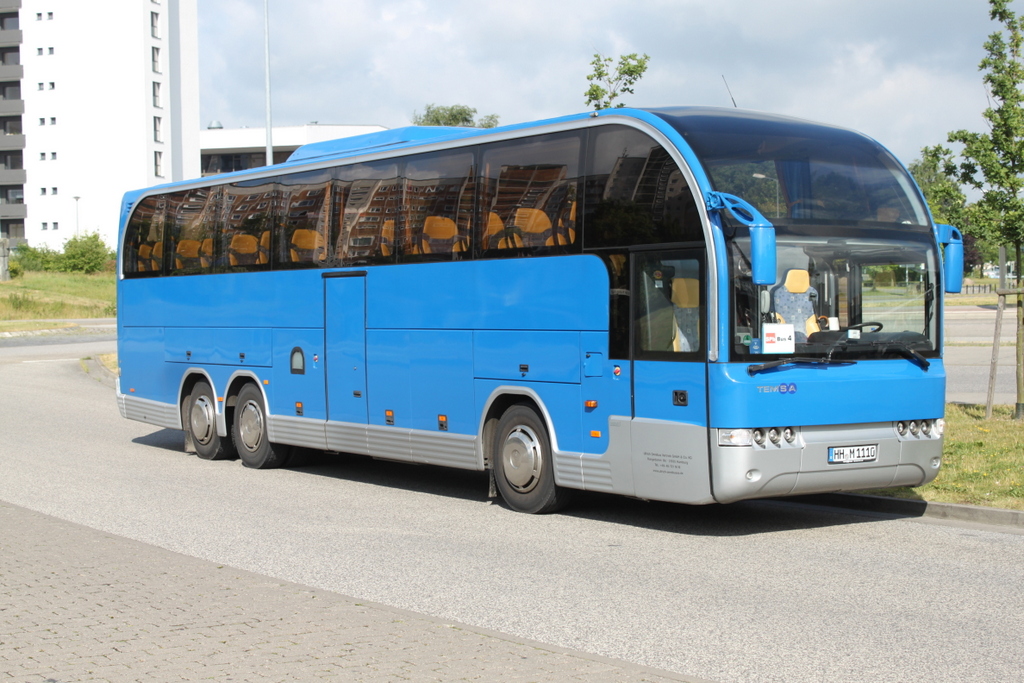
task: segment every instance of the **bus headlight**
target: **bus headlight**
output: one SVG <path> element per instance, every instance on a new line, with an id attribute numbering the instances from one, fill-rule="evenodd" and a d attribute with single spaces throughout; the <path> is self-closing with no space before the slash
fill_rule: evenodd
<path id="1" fill-rule="evenodd" d="M 924 420 L 921 424 L 921 433 L 926 437 L 930 435 L 932 430 L 932 425 L 930 421 Z"/>
<path id="2" fill-rule="evenodd" d="M 763 429 L 758 428 L 752 431 L 753 441 L 758 445 L 763 445 L 765 440 L 765 433 Z"/>
<path id="3" fill-rule="evenodd" d="M 749 446 L 753 444 L 751 430 L 742 428 L 738 429 L 719 429 L 719 445 L 724 446 Z"/>
<path id="4" fill-rule="evenodd" d="M 917 436 L 920 430 L 919 423 L 915 420 L 911 420 L 909 423 L 909 431 L 913 436 Z"/>
<path id="5" fill-rule="evenodd" d="M 944 419 L 940 418 L 934 421 L 934 432 L 937 437 L 943 436 L 946 424 Z"/>
<path id="6" fill-rule="evenodd" d="M 783 437 L 787 443 L 791 444 L 795 441 L 796 435 L 795 430 L 791 427 L 786 427 L 783 431 Z"/>
<path id="7" fill-rule="evenodd" d="M 907 430 L 907 424 L 903 421 L 898 421 L 896 424 L 896 429 L 899 435 L 902 436 L 906 434 Z"/>
<path id="8" fill-rule="evenodd" d="M 774 444 L 778 444 L 781 438 L 781 434 L 778 428 L 773 427 L 768 430 L 768 439 Z"/>

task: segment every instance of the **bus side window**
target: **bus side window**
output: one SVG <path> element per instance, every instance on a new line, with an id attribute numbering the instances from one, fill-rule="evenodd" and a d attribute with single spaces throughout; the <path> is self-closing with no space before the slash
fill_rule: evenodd
<path id="1" fill-rule="evenodd" d="M 512 257 L 536 254 L 579 253 L 581 244 L 577 234 L 576 211 L 581 148 L 581 133 L 574 132 L 538 136 L 510 142 L 494 143 L 483 148 L 482 177 L 480 200 L 481 250 L 486 257 Z"/>
<path id="2" fill-rule="evenodd" d="M 584 248 L 589 249 L 675 242 L 704 242 L 704 237 L 696 202 L 682 172 L 667 151 L 645 133 L 621 125 L 612 125 L 594 129 L 590 136 L 584 182 L 586 202 L 584 209 Z"/>
<path id="3" fill-rule="evenodd" d="M 405 198 L 402 217 L 406 230 L 408 247 L 403 260 L 450 260 L 467 256 L 470 248 L 470 228 L 472 220 L 475 188 L 473 180 L 475 174 L 473 153 L 464 151 L 454 151 L 422 155 L 410 158 L 405 165 L 404 180 Z"/>

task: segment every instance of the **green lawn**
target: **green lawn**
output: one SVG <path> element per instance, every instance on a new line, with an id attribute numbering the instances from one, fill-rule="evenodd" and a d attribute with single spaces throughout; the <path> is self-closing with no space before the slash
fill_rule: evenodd
<path id="1" fill-rule="evenodd" d="M 1017 510 L 1024 510 L 1024 422 L 1012 420 L 1012 406 L 994 406 L 992 419 L 984 420 L 984 406 L 948 404 L 946 408 L 946 427 L 943 464 L 936 480 L 924 486 L 915 488 L 895 488 L 869 492 L 874 494 L 938 502 L 966 504 Z"/>
<path id="2" fill-rule="evenodd" d="M 56 318 L 90 318 L 111 317 L 116 315 L 116 295 L 115 276 L 110 273 L 83 274 L 44 272 L 26 272 L 23 276 L 0 284 L 0 321 L 33 320 Z"/>

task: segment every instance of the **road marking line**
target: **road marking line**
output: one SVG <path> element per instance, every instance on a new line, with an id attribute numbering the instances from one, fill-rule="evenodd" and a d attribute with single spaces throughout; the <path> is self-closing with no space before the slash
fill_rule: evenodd
<path id="1" fill-rule="evenodd" d="M 50 359 L 32 360 L 20 361 L 23 363 L 37 363 L 52 362 L 56 362 L 77 361 L 81 359 L 77 358 L 66 358 L 64 359 Z"/>

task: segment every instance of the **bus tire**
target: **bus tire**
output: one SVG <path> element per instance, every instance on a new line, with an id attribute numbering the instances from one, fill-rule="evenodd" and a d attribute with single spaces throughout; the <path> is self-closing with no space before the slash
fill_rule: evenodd
<path id="1" fill-rule="evenodd" d="M 267 415 L 262 393 L 254 384 L 246 383 L 239 392 L 234 411 L 232 434 L 237 453 L 245 466 L 256 469 L 268 469 L 282 466 L 286 462 L 290 447 L 272 443 L 268 440 Z"/>
<path id="2" fill-rule="evenodd" d="M 210 385 L 204 380 L 200 380 L 194 386 L 190 395 L 184 403 L 183 422 L 197 456 L 206 460 L 218 460 L 229 459 L 234 455 L 230 443 L 218 435 L 216 420 L 216 399 Z"/>
<path id="3" fill-rule="evenodd" d="M 534 409 L 524 404 L 516 404 L 507 409 L 500 419 L 495 433 L 493 466 L 496 485 L 503 499 L 513 510 L 534 514 L 554 512 L 563 507 L 568 502 L 569 491 L 555 485 L 552 455 L 546 426 Z"/>

